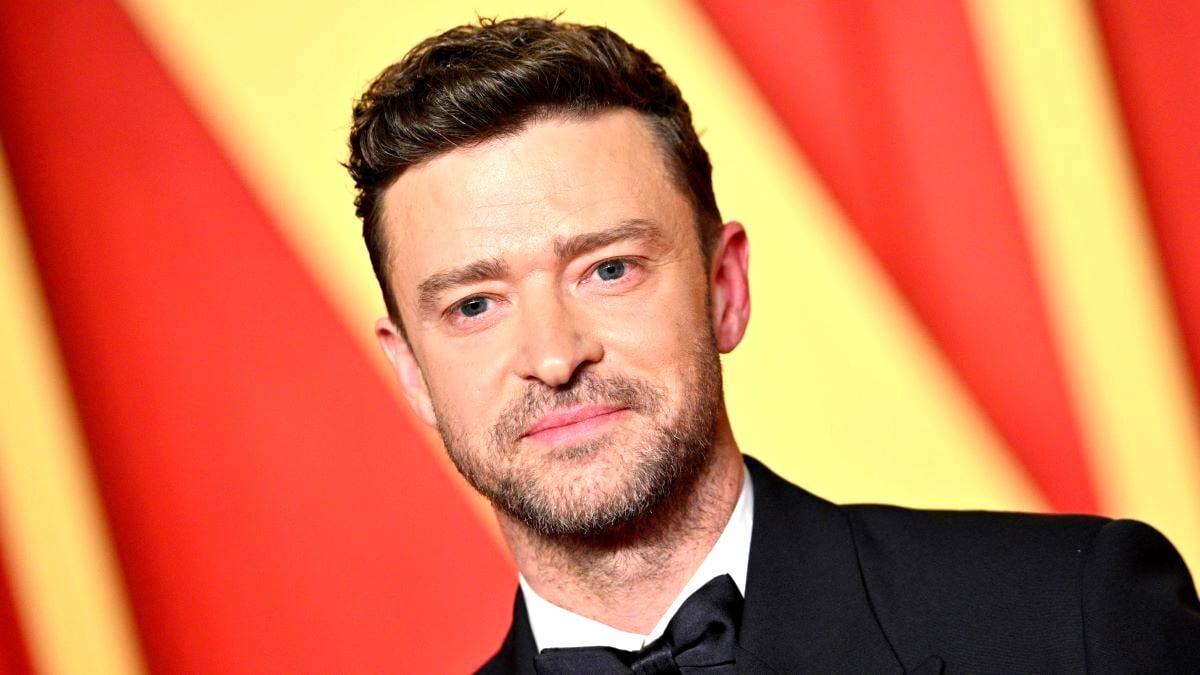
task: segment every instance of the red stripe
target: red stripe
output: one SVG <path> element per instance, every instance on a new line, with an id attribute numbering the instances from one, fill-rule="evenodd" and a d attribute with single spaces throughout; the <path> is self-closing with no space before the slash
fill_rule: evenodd
<path id="1" fill-rule="evenodd" d="M 1146 202 L 1149 211 L 1183 339 L 1189 356 L 1194 385 L 1200 388 L 1200 160 L 1200 9 L 1190 0 L 1161 0 L 1154 2 L 1099 2 L 1095 3 Z"/>
<path id="2" fill-rule="evenodd" d="M 21 628 L 6 572 L 10 568 L 4 565 L 4 551 L 0 548 L 0 675 L 26 675 L 32 672 Z"/>
<path id="3" fill-rule="evenodd" d="M 923 322 L 967 386 L 1052 505 L 1059 510 L 1094 511 L 1098 506 L 1054 343 L 962 4 L 938 1 L 762 2 L 751 8 L 734 0 L 700 0 L 865 242 Z"/>
<path id="4" fill-rule="evenodd" d="M 510 564 L 441 471 L 306 271 L 129 22 L 112 1 L 0 3 L 0 127 L 83 423 L 150 668 L 153 672 L 447 672 L 475 667 L 497 644 L 508 621 L 515 578 Z M 312 151 L 297 138 L 296 153 Z"/>

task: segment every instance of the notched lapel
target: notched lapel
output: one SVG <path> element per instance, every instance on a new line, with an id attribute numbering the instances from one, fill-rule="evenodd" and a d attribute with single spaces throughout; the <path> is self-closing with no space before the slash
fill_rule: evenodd
<path id="1" fill-rule="evenodd" d="M 913 670 L 909 671 L 909 675 L 942 675 L 945 669 L 945 663 L 939 656 L 930 656 Z"/>
<path id="2" fill-rule="evenodd" d="M 536 675 L 535 660 L 537 650 L 530 626 L 522 592 L 518 587 L 514 602 L 513 619 L 509 632 L 497 653 L 477 671 L 477 675 Z"/>
<path id="3" fill-rule="evenodd" d="M 753 527 L 743 620 L 739 634 L 739 646 L 776 672 L 866 673 L 901 673 L 905 672 L 882 631 L 867 598 L 848 522 L 841 509 L 788 483 L 749 456 L 745 461 L 751 472 L 755 498 Z"/>
<path id="4" fill-rule="evenodd" d="M 743 649 L 740 646 L 736 648 L 736 670 L 739 675 L 782 675 L 768 664 L 753 654 Z"/>

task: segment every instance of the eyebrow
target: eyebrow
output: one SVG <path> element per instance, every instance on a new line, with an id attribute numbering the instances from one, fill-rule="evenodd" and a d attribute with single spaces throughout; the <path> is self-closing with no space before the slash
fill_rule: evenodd
<path id="1" fill-rule="evenodd" d="M 456 287 L 507 276 L 511 272 L 508 264 L 500 258 L 478 260 L 463 266 L 438 272 L 421 281 L 417 286 L 418 304 L 421 314 L 432 314 L 437 312 L 438 299 L 446 291 Z M 663 237 L 662 231 L 656 223 L 647 219 L 630 218 L 609 229 L 576 235 L 563 241 L 555 241 L 553 245 L 556 257 L 560 260 L 567 260 L 621 241 L 640 240 L 649 243 L 660 242 Z"/>
<path id="2" fill-rule="evenodd" d="M 656 243 L 662 240 L 662 231 L 654 221 L 638 218 L 632 218 L 623 221 L 615 227 L 600 231 L 576 235 L 562 242 L 556 241 L 554 245 L 555 254 L 561 260 L 570 259 L 620 241 L 639 240 L 649 243 Z"/>
<path id="3" fill-rule="evenodd" d="M 427 314 L 436 312 L 437 301 L 440 295 L 451 288 L 505 276 L 509 274 L 509 267 L 504 261 L 498 258 L 474 261 L 467 265 L 436 273 L 425 279 L 418 286 L 418 304 L 422 313 Z"/>

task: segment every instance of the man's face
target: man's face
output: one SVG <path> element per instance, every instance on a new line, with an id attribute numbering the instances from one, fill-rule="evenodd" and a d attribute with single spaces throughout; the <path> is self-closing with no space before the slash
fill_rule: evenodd
<path id="1" fill-rule="evenodd" d="M 385 319 L 376 328 L 415 409 L 438 428 L 458 469 L 503 512 L 548 535 L 587 535 L 635 522 L 696 473 L 705 462 L 722 408 L 719 359 L 709 292 L 710 274 L 702 256 L 690 203 L 669 177 L 662 148 L 637 112 L 619 110 L 581 119 L 565 117 L 533 122 L 517 134 L 444 154 L 405 172 L 383 196 L 384 220 L 391 253 L 390 273 L 408 338 L 407 345 Z"/>

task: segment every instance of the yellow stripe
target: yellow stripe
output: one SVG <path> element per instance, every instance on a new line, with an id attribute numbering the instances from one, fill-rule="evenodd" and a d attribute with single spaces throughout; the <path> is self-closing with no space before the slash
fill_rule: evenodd
<path id="1" fill-rule="evenodd" d="M 705 18 L 688 2 L 465 1 L 429 3 L 362 2 L 349 11 L 343 3 L 197 3 L 184 0 L 125 0 L 241 167 L 263 197 L 376 362 L 381 362 L 369 337 L 370 322 L 382 311 L 350 207 L 351 188 L 336 162 L 344 157 L 349 105 L 367 80 L 423 37 L 480 16 L 554 15 L 565 8 L 565 20 L 605 23 L 661 59 L 688 96 L 715 162 L 717 188 L 724 212 L 747 223 L 753 246 L 754 317 L 746 343 L 727 362 L 727 387 L 734 424 L 743 448 L 808 486 L 835 499 L 893 501 L 920 505 L 1038 508 L 1044 505 L 851 230 Z"/>
<path id="2" fill-rule="evenodd" d="M 372 333 L 375 318 L 386 314 L 361 238 L 361 225 L 353 213 L 353 186 L 339 162 L 345 160 L 351 102 L 378 71 L 401 55 L 414 26 L 381 36 L 382 24 L 364 19 L 370 13 L 352 13 L 336 3 L 296 3 L 274 0 L 239 3 L 198 3 L 185 0 L 121 0 L 128 12 L 215 132 L 224 149 L 321 286 L 383 381 L 390 386 L 398 414 L 405 416 L 478 517 L 479 524 L 503 547 L 503 540 L 488 502 L 460 479 L 437 434 L 411 413 Z M 401 10 L 377 2 L 374 9 L 395 17 L 416 12 L 421 25 L 427 25 L 440 10 L 437 3 L 407 3 Z M 363 30 L 374 31 L 369 42 Z"/>
<path id="3" fill-rule="evenodd" d="M 53 343 L 54 338 L 40 293 L 3 161 L 0 155 L 0 317 L 0 409 L 0 528 L 18 610 L 36 671 L 51 674 L 125 674 L 142 672 L 138 647 L 102 513 Z"/>
<path id="4" fill-rule="evenodd" d="M 970 5 L 1018 192 L 1026 214 L 1028 234 L 1044 285 L 1075 402 L 1089 447 L 1105 510 L 1110 514 L 1145 519 L 1167 533 L 1195 567 L 1200 564 L 1200 442 L 1182 358 L 1142 205 L 1093 18 L 1083 1 L 1024 2 L 981 0 Z"/>

